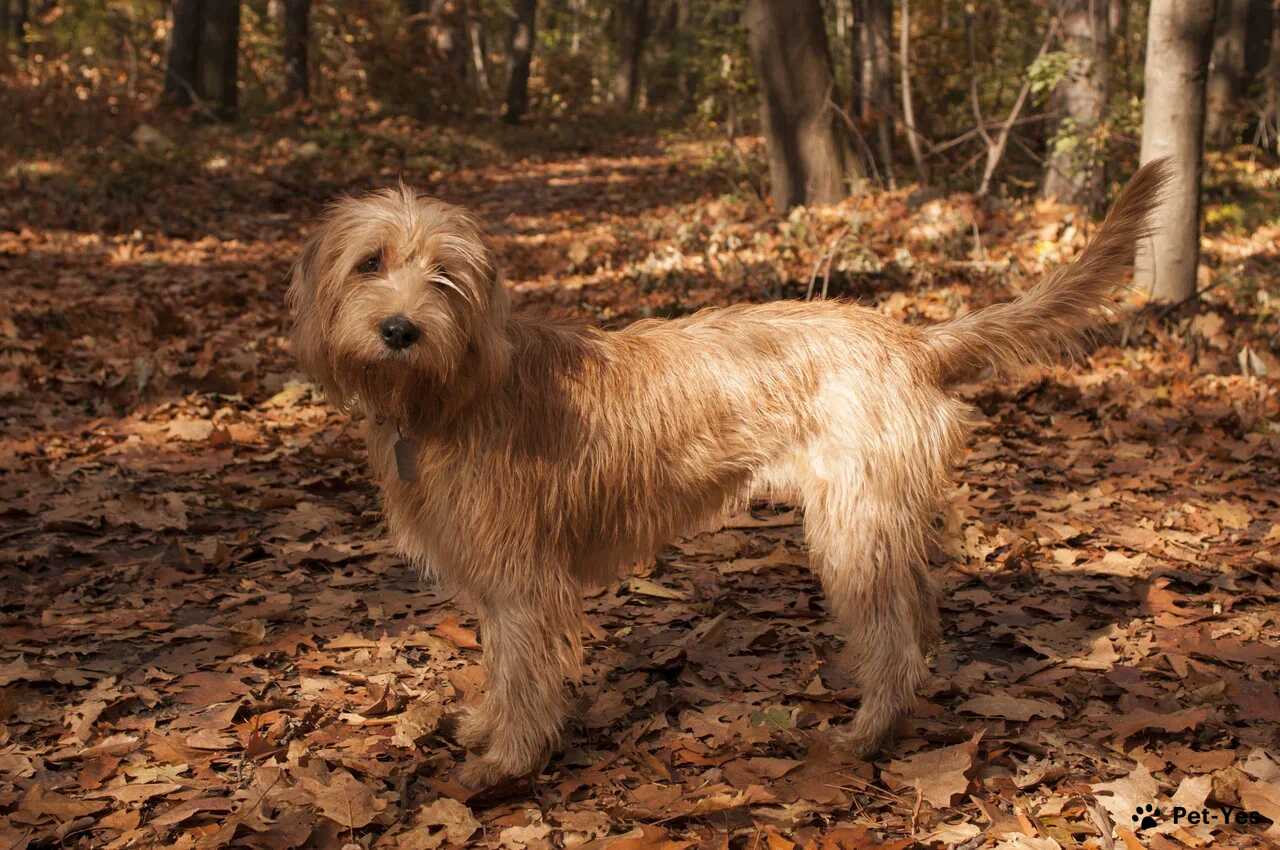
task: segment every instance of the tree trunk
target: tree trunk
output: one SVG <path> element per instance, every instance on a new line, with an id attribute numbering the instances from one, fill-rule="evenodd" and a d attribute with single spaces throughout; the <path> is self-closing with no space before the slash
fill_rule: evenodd
<path id="1" fill-rule="evenodd" d="M 309 95 L 309 74 L 308 57 L 310 0 L 284 0 L 284 48 L 286 87 L 286 98 L 291 99 L 307 99 Z"/>
<path id="2" fill-rule="evenodd" d="M 412 40 L 423 45 L 424 60 L 434 69 L 441 66 L 448 81 L 447 85 L 464 86 L 468 79 L 469 53 L 468 16 L 465 0 L 402 0 L 401 4 Z"/>
<path id="3" fill-rule="evenodd" d="M 189 106 L 198 95 L 198 84 L 197 75 L 204 13 L 203 0 L 176 0 L 173 4 L 173 21 L 169 39 L 162 101 L 169 105 L 179 107 Z"/>
<path id="4" fill-rule="evenodd" d="M 1128 8 L 1128 0 L 1108 0 L 1106 14 L 1109 34 L 1110 38 L 1116 41 L 1122 41 L 1127 36 Z"/>
<path id="5" fill-rule="evenodd" d="M 1245 77 L 1244 86 L 1247 91 L 1255 78 L 1261 79 L 1268 62 L 1273 30 L 1272 0 L 1246 0 L 1247 4 L 1245 51 L 1244 59 L 1245 67 Z"/>
<path id="6" fill-rule="evenodd" d="M 401 5 L 410 33 L 417 36 L 425 32 L 426 16 L 426 0 L 402 0 Z"/>
<path id="7" fill-rule="evenodd" d="M 894 183 L 892 164 L 892 112 L 893 94 L 892 71 L 892 0 L 860 0 L 863 7 L 862 45 L 863 49 L 862 84 L 862 124 L 875 132 L 881 164 L 887 183 L 892 187 Z"/>
<path id="8" fill-rule="evenodd" d="M 430 12 L 431 23 L 430 36 L 438 55 L 443 59 L 449 75 L 458 84 L 465 84 L 468 78 L 467 70 L 469 62 L 468 39 L 467 29 L 468 11 L 464 0 L 434 0 Z"/>
<path id="9" fill-rule="evenodd" d="M 1266 70 L 1266 100 L 1264 120 L 1264 126 L 1271 134 L 1271 146 L 1280 153 L 1280 0 L 1273 0 L 1272 17 L 1272 30 L 1269 61 Z"/>
<path id="10" fill-rule="evenodd" d="M 762 89 L 762 122 L 767 143 L 773 198 L 778 211 L 799 205 L 835 203 L 849 194 L 853 165 L 846 141 L 837 129 L 833 104 L 833 84 L 823 15 L 818 0 L 748 0 L 744 13 L 750 51 Z"/>
<path id="11" fill-rule="evenodd" d="M 900 84 L 902 100 L 903 122 L 911 154 L 921 183 L 926 185 L 929 181 L 929 175 L 922 150 L 921 129 L 917 123 L 913 104 L 910 71 L 910 11 L 909 0 L 902 0 L 902 6 L 900 40 Z"/>
<path id="12" fill-rule="evenodd" d="M 683 44 L 680 23 L 680 4 L 674 0 L 658 0 L 650 6 L 650 25 L 647 39 L 648 51 L 642 76 L 642 90 L 639 100 L 647 106 L 677 102 L 681 86 L 681 70 L 686 63 L 688 48 Z"/>
<path id="13" fill-rule="evenodd" d="M 489 71 L 486 60 L 487 50 L 487 38 L 483 23 L 477 15 L 469 15 L 467 23 L 468 45 L 470 53 L 471 70 L 475 80 L 476 87 L 484 96 L 487 101 L 491 99 L 492 93 L 489 77 Z"/>
<path id="14" fill-rule="evenodd" d="M 1230 145 L 1239 110 L 1239 102 L 1245 83 L 1245 55 L 1248 26 L 1249 0 L 1218 0 L 1218 10 L 1215 22 L 1213 44 L 1206 90 L 1206 142 L 1216 146 Z"/>
<path id="15" fill-rule="evenodd" d="M 528 108 L 528 84 L 536 30 L 536 0 L 516 0 L 511 25 L 509 43 L 509 72 L 504 120 L 513 124 L 518 123 Z"/>
<path id="16" fill-rule="evenodd" d="M 622 0 L 616 4 L 619 53 L 619 63 L 615 76 L 613 87 L 615 97 L 628 112 L 634 110 L 637 104 L 640 87 L 643 51 L 649 28 L 649 15 L 648 0 Z"/>
<path id="17" fill-rule="evenodd" d="M 211 101 L 218 117 L 223 120 L 235 119 L 238 108 L 238 51 L 240 16 L 240 0 L 214 0 L 205 4 L 202 36 L 199 52 L 199 64 L 197 93 Z"/>
<path id="18" fill-rule="evenodd" d="M 1195 293 L 1199 248 L 1200 198 L 1205 108 L 1205 86 L 1212 40 L 1215 0 L 1152 0 L 1149 15 L 1145 73 L 1142 143 L 1140 157 L 1142 164 L 1163 156 L 1173 156 L 1175 174 L 1166 193 L 1165 200 L 1155 215 L 1153 236 L 1139 253 L 1135 283 L 1150 290 L 1154 299 L 1179 303 Z"/>
<path id="19" fill-rule="evenodd" d="M 849 35 L 849 45 L 851 68 L 851 75 L 849 95 L 849 115 L 856 118 L 862 116 L 865 108 L 863 96 L 864 86 L 864 68 L 866 43 L 865 36 L 865 17 L 863 0 L 850 0 L 852 24 Z"/>
<path id="20" fill-rule="evenodd" d="M 30 21 L 30 5 L 29 0 L 18 0 L 16 13 L 13 19 L 13 30 L 20 56 L 27 56 L 29 49 L 27 38 Z"/>
<path id="21" fill-rule="evenodd" d="M 1130 0 L 1107 0 L 1107 40 L 1111 45 L 1110 87 L 1117 88 L 1127 96 L 1133 91 L 1133 64 L 1129 57 L 1133 55 L 1132 38 L 1129 32 L 1129 12 Z"/>
<path id="22" fill-rule="evenodd" d="M 1094 135 L 1105 116 L 1108 94 L 1108 43 L 1109 19 L 1108 0 L 1067 0 L 1061 15 L 1064 45 L 1068 56 L 1068 69 L 1054 94 L 1063 115 L 1051 144 L 1043 188 L 1043 196 L 1069 203 L 1097 207 L 1103 199 L 1103 162 L 1094 149 Z"/>
<path id="23" fill-rule="evenodd" d="M 697 35 L 691 30 L 692 16 L 692 0 L 672 0 L 673 15 L 670 22 L 670 41 L 667 46 L 669 63 L 673 68 L 673 93 L 679 103 L 679 114 L 684 117 L 696 112 L 699 81 L 702 76 L 685 58 L 689 50 L 697 45 Z"/>

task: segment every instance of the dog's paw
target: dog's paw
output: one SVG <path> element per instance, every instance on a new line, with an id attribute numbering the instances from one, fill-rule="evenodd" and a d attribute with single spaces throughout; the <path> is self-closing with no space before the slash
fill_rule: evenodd
<path id="1" fill-rule="evenodd" d="M 472 706 L 465 706 L 459 713 L 456 719 L 456 731 L 454 736 L 459 745 L 470 750 L 479 750 L 487 746 L 492 735 L 493 723 L 479 708 Z"/>
<path id="2" fill-rule="evenodd" d="M 492 755 L 487 754 L 467 759 L 459 768 L 457 776 L 459 781 L 464 785 L 473 789 L 487 789 L 520 775 L 520 771 L 514 771 Z"/>
<path id="3" fill-rule="evenodd" d="M 854 729 L 837 731 L 831 738 L 833 748 L 839 752 L 860 760 L 870 760 L 884 749 L 892 739 L 892 735 L 887 733 L 870 733 Z"/>

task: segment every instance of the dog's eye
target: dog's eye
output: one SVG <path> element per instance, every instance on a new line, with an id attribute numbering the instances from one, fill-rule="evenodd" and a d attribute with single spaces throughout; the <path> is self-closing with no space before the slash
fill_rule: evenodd
<path id="1" fill-rule="evenodd" d="M 382 268 L 382 258 L 381 254 L 374 254 L 365 258 L 357 265 L 356 270 L 359 274 L 377 274 Z"/>

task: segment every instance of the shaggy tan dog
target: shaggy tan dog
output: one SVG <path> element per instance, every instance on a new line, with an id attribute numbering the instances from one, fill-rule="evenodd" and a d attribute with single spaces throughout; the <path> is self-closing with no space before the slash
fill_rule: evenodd
<path id="1" fill-rule="evenodd" d="M 839 302 L 782 302 L 711 309 L 673 321 L 641 321 L 617 333 L 513 314 L 492 254 L 475 220 L 462 209 L 400 188 L 336 202 L 304 250 L 289 288 L 297 356 L 334 402 L 367 415 L 370 463 L 382 489 L 393 543 L 412 563 L 464 592 L 478 609 L 488 680 L 486 697 L 460 724 L 462 742 L 484 752 L 464 765 L 462 780 L 476 786 L 537 769 L 557 744 L 566 715 L 565 679 L 576 675 L 582 657 L 580 588 L 613 579 L 625 564 L 652 556 L 673 537 L 704 527 L 755 493 L 802 504 L 811 560 L 844 632 L 863 702 L 836 742 L 862 754 L 883 743 L 927 675 L 926 652 L 939 635 L 935 595 L 926 564 L 926 542 L 966 432 L 967 409 L 948 388 L 988 366 L 1006 368 L 1071 349 L 1120 288 L 1168 172 L 1160 161 L 1137 172 L 1085 252 L 1016 299 L 931 328 L 905 326 L 871 310 Z"/>

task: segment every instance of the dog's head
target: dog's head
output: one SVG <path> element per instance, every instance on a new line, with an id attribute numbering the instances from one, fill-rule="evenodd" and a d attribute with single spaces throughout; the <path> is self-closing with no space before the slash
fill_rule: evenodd
<path id="1" fill-rule="evenodd" d="M 294 319 L 293 346 L 303 368 L 324 386 L 332 401 L 342 406 L 356 398 L 371 413 L 401 420 L 428 416 L 473 394 L 504 376 L 511 353 L 506 331 L 510 307 L 489 248 L 477 224 L 463 209 L 398 187 L 338 201 L 328 211 L 293 270 L 288 302 Z"/>

